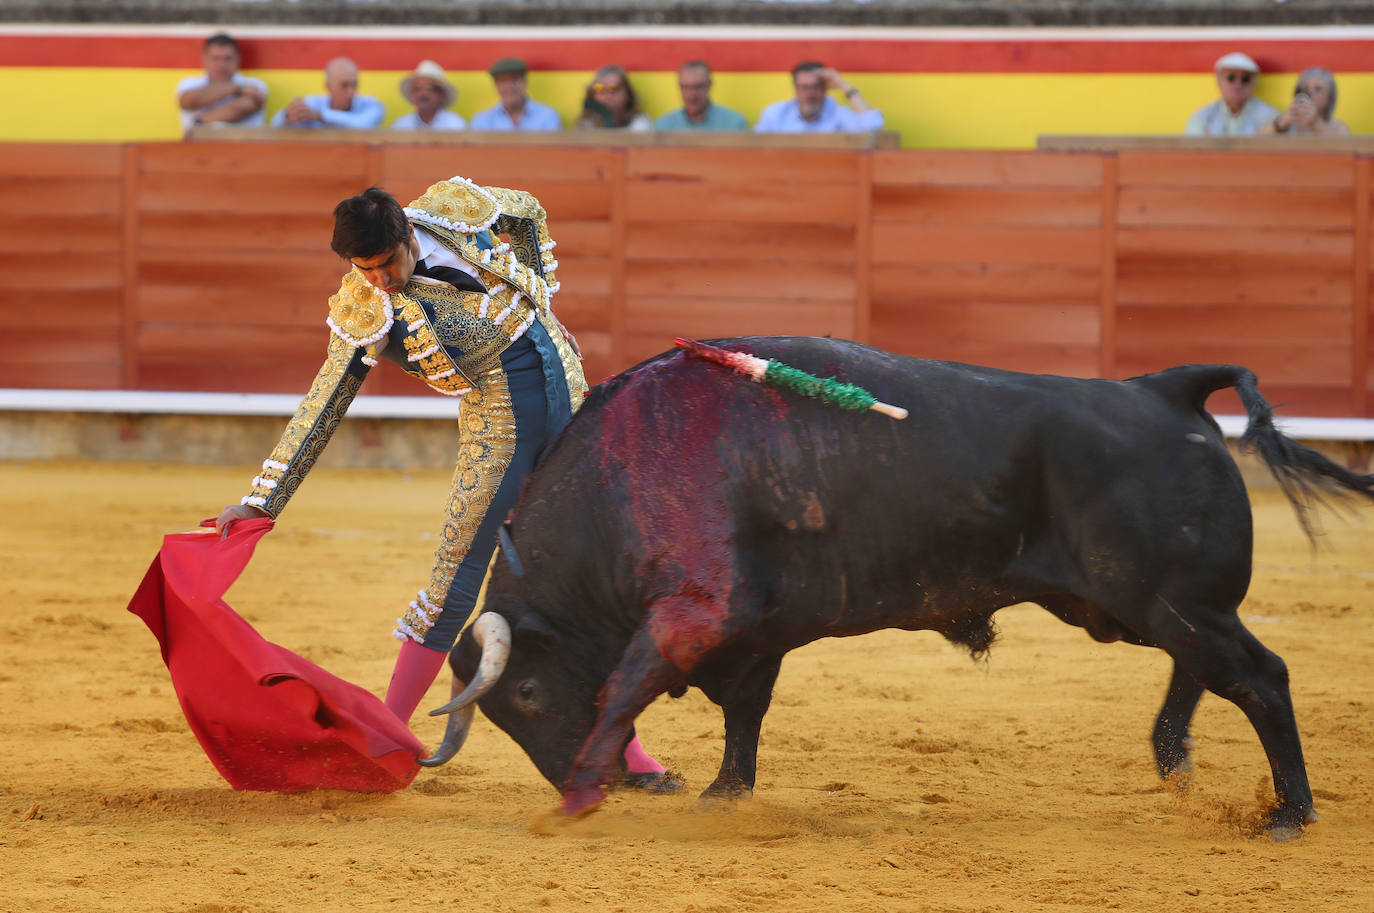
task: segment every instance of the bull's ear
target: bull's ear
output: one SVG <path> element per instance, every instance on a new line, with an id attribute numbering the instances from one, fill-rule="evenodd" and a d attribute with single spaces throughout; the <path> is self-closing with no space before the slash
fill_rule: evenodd
<path id="1" fill-rule="evenodd" d="M 513 639 L 524 645 L 537 645 L 551 648 L 555 643 L 556 638 L 553 630 L 542 616 L 536 613 L 531 612 L 523 615 L 515 626 L 513 633 Z"/>

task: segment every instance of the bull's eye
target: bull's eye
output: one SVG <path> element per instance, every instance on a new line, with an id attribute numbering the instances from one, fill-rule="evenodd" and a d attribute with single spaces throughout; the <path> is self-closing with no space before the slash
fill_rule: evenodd
<path id="1" fill-rule="evenodd" d="M 541 711 L 536 682 L 532 679 L 527 679 L 520 682 L 516 688 L 516 705 L 523 713 L 532 714 Z"/>

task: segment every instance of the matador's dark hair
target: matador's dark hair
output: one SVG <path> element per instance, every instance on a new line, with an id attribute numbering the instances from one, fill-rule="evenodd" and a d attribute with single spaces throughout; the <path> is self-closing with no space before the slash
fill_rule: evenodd
<path id="1" fill-rule="evenodd" d="M 340 202 L 334 209 L 335 224 L 331 245 L 332 250 L 341 257 L 347 259 L 372 257 L 391 250 L 409 239 L 411 231 L 410 223 L 403 209 L 393 196 L 378 187 L 371 187 L 363 193 Z"/>

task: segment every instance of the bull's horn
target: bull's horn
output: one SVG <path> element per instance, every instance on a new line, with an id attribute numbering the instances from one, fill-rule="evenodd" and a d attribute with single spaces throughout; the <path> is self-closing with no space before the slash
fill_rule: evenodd
<path id="1" fill-rule="evenodd" d="M 483 648 L 477 671 L 471 683 L 467 685 L 463 692 L 442 707 L 430 711 L 429 715 L 434 716 L 455 712 L 474 704 L 494 686 L 504 670 L 509 658 L 511 638 L 509 625 L 501 615 L 493 612 L 482 612 L 472 626 L 474 639 Z"/>
<path id="2" fill-rule="evenodd" d="M 450 761 L 463 746 L 475 714 L 475 704 L 471 704 L 450 716 L 443 739 L 440 745 L 431 755 L 417 759 L 418 764 L 425 767 L 437 767 Z M 455 676 L 451 693 L 458 694 L 467 686 Z"/>

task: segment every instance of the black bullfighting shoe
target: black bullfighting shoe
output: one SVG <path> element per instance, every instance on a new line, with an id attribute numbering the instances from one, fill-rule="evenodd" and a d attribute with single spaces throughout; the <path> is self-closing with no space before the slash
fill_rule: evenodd
<path id="1" fill-rule="evenodd" d="M 615 784 L 617 788 L 638 790 L 663 795 L 684 792 L 687 787 L 681 775 L 671 771 L 662 772 L 626 772 Z"/>

